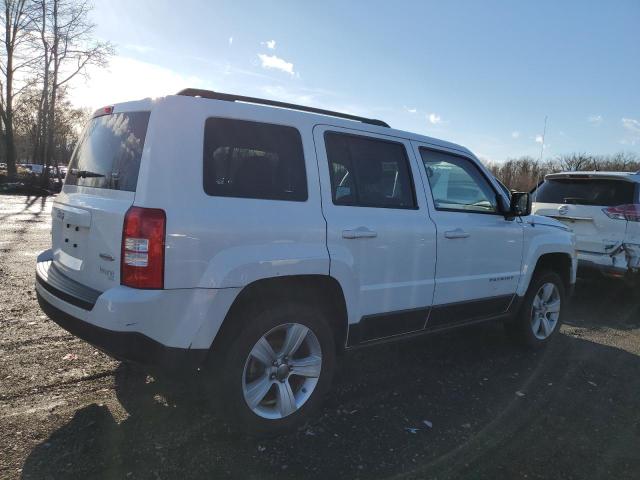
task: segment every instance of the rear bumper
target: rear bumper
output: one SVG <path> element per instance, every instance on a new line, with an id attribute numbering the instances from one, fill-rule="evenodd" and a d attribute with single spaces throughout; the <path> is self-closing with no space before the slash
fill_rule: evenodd
<path id="1" fill-rule="evenodd" d="M 53 320 L 68 331 L 92 344 L 115 358 L 171 370 L 181 370 L 199 366 L 204 361 L 230 306 L 240 289 L 208 289 L 204 288 L 161 290 L 149 290 L 135 289 L 116 284 L 104 292 L 95 291 L 73 280 L 52 263 L 50 250 L 39 255 L 36 267 L 35 288 L 42 310 Z"/>
<path id="2" fill-rule="evenodd" d="M 638 256 L 640 252 L 640 245 L 628 244 L 623 244 L 610 253 L 598 253 L 594 252 L 578 251 L 578 269 L 584 273 L 596 271 L 606 276 L 617 277 L 621 277 L 638 272 Z"/>
<path id="3" fill-rule="evenodd" d="M 37 296 L 40 307 L 47 316 L 60 326 L 72 334 L 86 341 L 115 359 L 135 362 L 147 366 L 158 367 L 168 371 L 194 370 L 201 366 L 207 355 L 207 349 L 185 349 L 168 347 L 138 332 L 118 332 L 98 327 L 75 317 L 57 308 L 47 301 L 38 291 Z"/>
<path id="4" fill-rule="evenodd" d="M 602 262 L 595 261 L 584 259 L 579 259 L 578 266 L 581 273 L 600 273 L 606 276 L 617 277 L 623 277 L 627 272 L 627 268 L 621 268 L 606 264 Z"/>

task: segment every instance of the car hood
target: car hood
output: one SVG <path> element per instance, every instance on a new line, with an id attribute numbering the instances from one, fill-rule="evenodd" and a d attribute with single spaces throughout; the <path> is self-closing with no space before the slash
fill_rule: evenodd
<path id="1" fill-rule="evenodd" d="M 525 222 L 534 225 L 541 225 L 551 227 L 558 228 L 562 230 L 570 232 L 570 228 L 565 225 L 561 222 L 552 218 L 540 215 L 533 214 L 528 216 L 524 219 Z"/>

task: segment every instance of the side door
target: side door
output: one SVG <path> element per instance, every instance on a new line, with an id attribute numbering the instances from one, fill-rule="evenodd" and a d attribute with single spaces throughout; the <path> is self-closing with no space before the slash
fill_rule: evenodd
<path id="1" fill-rule="evenodd" d="M 486 174 L 473 159 L 450 151 L 435 149 L 431 146 L 414 143 L 414 150 L 421 160 L 423 177 L 432 216 L 437 226 L 437 249 L 438 253 L 433 313 L 429 323 L 430 328 L 475 320 L 505 313 L 511 306 L 521 274 L 524 233 L 522 221 L 518 218 L 507 220 L 499 211 L 497 195 L 505 195 L 496 189 Z"/>
<path id="2" fill-rule="evenodd" d="M 327 224 L 327 245 L 329 253 L 331 275 L 338 279 L 345 290 L 349 319 L 349 345 L 419 330 L 425 328 L 433 298 L 436 255 L 436 228 L 429 215 L 416 159 L 407 140 L 330 126 L 319 125 L 314 128 L 314 138 L 318 155 L 323 211 Z"/>

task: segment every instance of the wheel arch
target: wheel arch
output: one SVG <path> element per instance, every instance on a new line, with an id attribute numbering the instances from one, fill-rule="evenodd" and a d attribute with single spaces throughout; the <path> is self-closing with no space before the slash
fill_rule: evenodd
<path id="1" fill-rule="evenodd" d="M 218 350 L 217 346 L 231 341 L 240 330 L 244 321 L 243 316 L 252 309 L 259 308 L 265 308 L 273 304 L 290 301 L 299 301 L 313 304 L 326 313 L 333 334 L 338 353 L 344 350 L 346 343 L 348 322 L 346 302 L 341 284 L 331 275 L 309 274 L 311 275 L 297 275 L 260 279 L 248 284 L 241 289 L 228 311 L 218 333 L 211 344 L 210 351 Z"/>
<path id="2" fill-rule="evenodd" d="M 521 277 L 516 294 L 521 297 L 526 294 L 534 274 L 539 269 L 545 267 L 557 272 L 561 275 L 565 287 L 569 292 L 576 280 L 577 261 L 575 250 L 575 237 L 567 232 L 543 225 L 535 226 L 527 226 L 525 230 L 525 243 Z"/>
<path id="3" fill-rule="evenodd" d="M 531 278 L 535 276 L 537 272 L 544 270 L 550 270 L 558 274 L 562 279 L 566 292 L 570 291 L 572 284 L 572 257 L 568 253 L 560 252 L 555 252 L 553 253 L 546 253 L 540 256 L 537 261 Z"/>

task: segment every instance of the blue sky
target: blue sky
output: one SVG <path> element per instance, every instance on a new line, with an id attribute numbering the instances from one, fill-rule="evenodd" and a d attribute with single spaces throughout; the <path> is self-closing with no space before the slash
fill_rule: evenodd
<path id="1" fill-rule="evenodd" d="M 97 2 L 93 13 L 97 37 L 113 42 L 118 50 L 107 71 L 93 71 L 89 80 L 76 82 L 74 102 L 92 107 L 130 99 L 172 93 L 188 85 L 247 95 L 261 96 L 381 118 L 395 127 L 461 143 L 485 160 L 500 161 L 519 155 L 539 156 L 544 117 L 548 114 L 545 159 L 566 152 L 613 153 L 619 151 L 640 152 L 640 4 L 639 0 L 510 2 L 506 1 L 396 2 L 346 1 L 298 2 L 234 2 L 142 0 L 108 0 Z"/>

